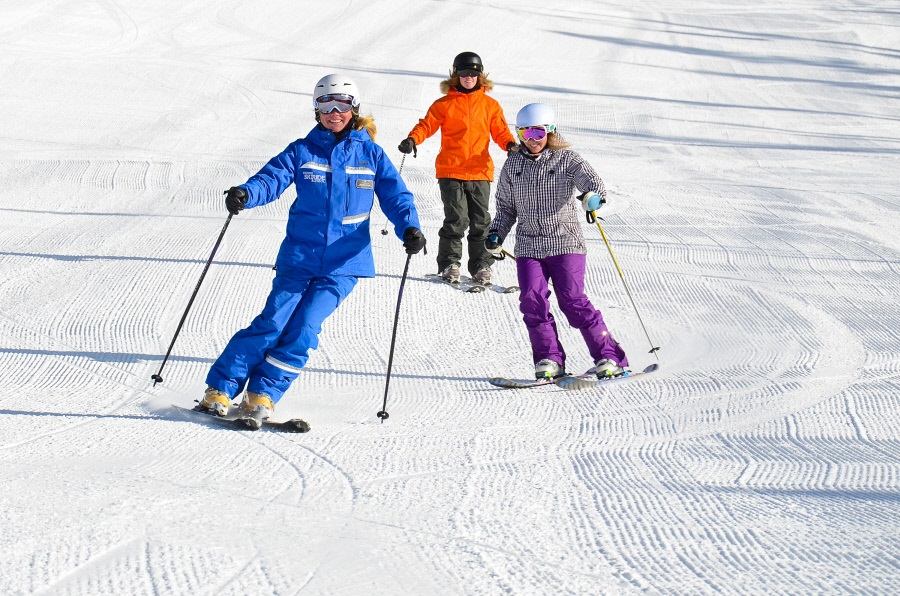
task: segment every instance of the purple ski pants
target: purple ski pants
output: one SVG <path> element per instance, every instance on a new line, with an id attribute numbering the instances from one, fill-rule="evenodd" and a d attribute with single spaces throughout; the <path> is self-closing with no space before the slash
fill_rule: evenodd
<path id="1" fill-rule="evenodd" d="M 558 336 L 555 319 L 550 311 L 548 279 L 552 281 L 559 307 L 572 327 L 581 331 L 593 362 L 606 358 L 612 359 L 622 366 L 627 366 L 628 362 L 624 351 L 612 337 L 600 313 L 591 303 L 584 291 L 586 256 L 582 254 L 565 254 L 541 259 L 518 257 L 516 261 L 520 294 L 520 310 L 529 335 L 535 363 L 543 359 L 550 359 L 565 367 L 566 355 Z"/>

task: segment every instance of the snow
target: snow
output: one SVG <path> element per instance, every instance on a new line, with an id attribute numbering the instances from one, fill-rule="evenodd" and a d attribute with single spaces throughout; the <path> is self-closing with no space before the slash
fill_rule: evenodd
<path id="1" fill-rule="evenodd" d="M 0 459 L 0 594 L 813 594 L 891 594 L 900 580 L 900 247 L 897 178 L 900 150 L 900 12 L 889 3 L 854 0 L 475 2 L 102 1 L 36 1 L 0 7 Z M 482 54 L 509 121 L 527 103 L 544 100 L 557 109 L 560 130 L 597 169 L 610 189 L 603 225 L 636 301 L 633 309 L 598 230 L 588 224 L 588 291 L 638 369 L 655 361 L 637 313 L 660 351 L 661 370 L 643 380 L 587 391 L 494 389 L 484 381 L 493 375 L 531 376 L 530 352 L 515 295 L 456 293 L 423 277 L 432 272 L 442 211 L 432 165 L 440 143 L 435 136 L 404 162 L 395 147 L 435 98 L 454 55 L 469 49 Z M 320 347 L 276 411 L 279 418 L 302 416 L 313 425 L 306 435 L 230 431 L 180 415 L 170 404 L 189 406 L 201 394 L 207 369 L 230 337 L 259 311 L 268 291 L 292 190 L 278 202 L 234 217 L 156 387 L 152 381 L 226 217 L 221 194 L 313 126 L 309 91 L 329 71 L 352 75 L 379 127 L 379 138 L 414 192 L 433 253 L 413 257 L 404 293 L 387 408 L 391 418 L 379 421 L 394 312 L 406 255 L 376 209 L 371 228 L 379 277 L 363 281 L 325 327 Z M 556 310 L 572 370 L 590 366 L 584 344 Z M 500 283 L 515 283 L 514 266 L 504 261 L 494 269 Z"/>

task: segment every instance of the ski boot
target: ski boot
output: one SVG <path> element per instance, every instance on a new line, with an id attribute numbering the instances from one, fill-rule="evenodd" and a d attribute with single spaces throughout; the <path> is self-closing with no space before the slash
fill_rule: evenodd
<path id="1" fill-rule="evenodd" d="M 618 365 L 618 363 L 611 359 L 602 359 L 597 361 L 594 371 L 599 380 L 623 376 L 626 372 L 624 368 Z"/>
<path id="2" fill-rule="evenodd" d="M 460 265 L 456 263 L 452 263 L 443 270 L 440 275 L 443 280 L 452 284 L 456 284 L 460 283 Z"/>
<path id="3" fill-rule="evenodd" d="M 251 430 L 258 430 L 262 425 L 274 412 L 274 403 L 268 395 L 261 393 L 256 393 L 247 391 L 240 407 L 242 416 L 236 421 Z"/>
<path id="4" fill-rule="evenodd" d="M 485 268 L 477 271 L 473 276 L 473 281 L 481 285 L 488 286 L 492 286 L 492 272 L 490 268 Z"/>
<path id="5" fill-rule="evenodd" d="M 549 359 L 543 359 L 535 364 L 535 378 L 538 380 L 559 378 L 565 374 L 564 369 L 556 362 Z"/>
<path id="6" fill-rule="evenodd" d="M 227 394 L 215 388 L 209 387 L 205 390 L 204 397 L 198 403 L 194 410 L 211 415 L 222 417 L 227 416 L 231 404 L 231 400 Z"/>

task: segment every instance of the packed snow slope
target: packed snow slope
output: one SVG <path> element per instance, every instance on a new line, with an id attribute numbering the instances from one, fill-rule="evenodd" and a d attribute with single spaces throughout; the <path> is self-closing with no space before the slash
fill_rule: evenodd
<path id="1" fill-rule="evenodd" d="M 313 3 L 286 0 L 0 2 L 0 594 L 887 594 L 900 584 L 900 191 L 900 11 L 890 3 L 861 0 L 654 0 L 481 2 L 378 0 Z M 515 295 L 460 293 L 431 281 L 442 210 L 433 168 L 437 135 L 404 161 L 396 147 L 435 99 L 455 53 L 480 52 L 509 121 L 524 104 L 540 100 L 555 106 L 560 130 L 596 168 L 610 188 L 603 224 L 633 295 L 632 306 L 597 227 L 588 225 L 588 291 L 637 369 L 655 361 L 650 345 L 659 345 L 660 372 L 643 380 L 590 391 L 493 389 L 485 380 L 495 374 L 529 378 L 533 366 Z M 206 371 L 233 333 L 250 322 L 266 299 L 293 189 L 278 202 L 233 218 L 157 385 L 151 383 L 226 219 L 222 194 L 314 126 L 310 90 L 330 71 L 351 75 L 362 89 L 363 112 L 376 118 L 379 139 L 415 194 L 432 253 L 413 257 L 404 290 L 385 423 L 379 421 L 396 302 L 406 255 L 376 208 L 370 221 L 379 277 L 363 281 L 324 328 L 319 348 L 276 411 L 279 418 L 304 416 L 314 427 L 307 435 L 237 432 L 180 415 L 171 404 L 190 406 L 203 390 Z M 582 341 L 555 310 L 573 371 L 591 365 Z M 514 265 L 507 260 L 494 269 L 501 284 L 515 283 Z"/>

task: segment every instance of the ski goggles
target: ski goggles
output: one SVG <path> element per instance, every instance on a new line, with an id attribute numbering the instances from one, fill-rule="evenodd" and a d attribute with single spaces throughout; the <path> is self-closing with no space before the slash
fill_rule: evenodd
<path id="1" fill-rule="evenodd" d="M 478 77 L 480 73 L 478 70 L 472 69 L 463 69 L 456 71 L 460 78 L 467 77 Z"/>
<path id="2" fill-rule="evenodd" d="M 555 131 L 555 125 L 542 125 L 540 126 L 521 127 L 517 129 L 518 135 L 521 141 L 525 141 L 530 140 L 539 141 L 545 138 L 548 133 Z"/>
<path id="3" fill-rule="evenodd" d="M 349 111 L 353 108 L 353 96 L 345 94 L 326 94 L 315 99 L 316 109 L 321 113 L 328 114 L 336 110 L 341 113 L 345 113 Z"/>

